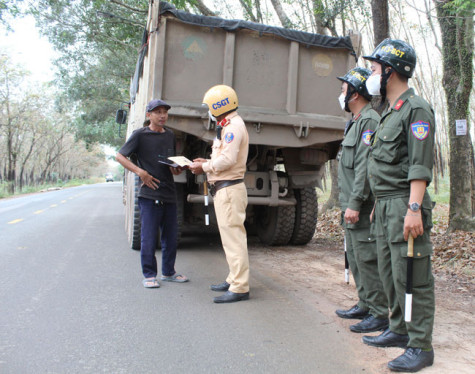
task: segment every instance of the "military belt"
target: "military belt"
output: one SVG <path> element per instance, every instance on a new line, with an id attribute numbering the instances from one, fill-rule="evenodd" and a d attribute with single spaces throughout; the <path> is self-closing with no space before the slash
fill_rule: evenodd
<path id="1" fill-rule="evenodd" d="M 241 183 L 245 180 L 241 179 L 238 179 L 234 180 L 225 180 L 217 181 L 211 184 L 210 185 L 210 189 L 211 195 L 214 197 L 216 195 L 217 191 L 223 188 L 231 186 L 237 184 Z"/>
<path id="2" fill-rule="evenodd" d="M 381 195 L 376 196 L 376 200 L 388 200 L 396 198 L 405 198 L 405 197 L 409 198 L 410 194 L 410 191 L 408 190 L 406 191 L 389 191 L 388 190 L 387 195 L 379 196 Z"/>

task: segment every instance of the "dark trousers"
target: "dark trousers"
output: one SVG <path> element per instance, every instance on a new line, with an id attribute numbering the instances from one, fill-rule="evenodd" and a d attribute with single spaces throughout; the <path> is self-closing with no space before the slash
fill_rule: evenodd
<path id="1" fill-rule="evenodd" d="M 162 259 L 162 275 L 169 276 L 176 274 L 174 268 L 176 256 L 177 232 L 177 206 L 173 203 L 164 203 L 145 198 L 139 197 L 138 200 L 141 216 L 141 262 L 143 274 L 145 278 L 157 277 L 157 261 L 155 255 L 155 251 L 157 247 L 157 240 L 158 234 L 160 231 Z"/>

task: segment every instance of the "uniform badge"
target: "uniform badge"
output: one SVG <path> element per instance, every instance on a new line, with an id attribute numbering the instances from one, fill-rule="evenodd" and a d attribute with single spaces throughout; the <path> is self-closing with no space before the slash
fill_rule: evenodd
<path id="1" fill-rule="evenodd" d="M 230 143 L 232 142 L 234 138 L 234 134 L 232 132 L 228 132 L 227 134 L 226 132 L 225 139 L 224 137 L 225 142 L 229 144 Z"/>
<path id="2" fill-rule="evenodd" d="M 370 144 L 371 138 L 374 132 L 371 130 L 367 130 L 363 132 L 362 136 L 362 140 L 365 145 L 369 146 Z"/>
<path id="3" fill-rule="evenodd" d="M 428 137 L 430 127 L 429 123 L 421 121 L 418 121 L 414 123 L 410 124 L 411 130 L 415 138 L 422 141 L 423 140 Z"/>

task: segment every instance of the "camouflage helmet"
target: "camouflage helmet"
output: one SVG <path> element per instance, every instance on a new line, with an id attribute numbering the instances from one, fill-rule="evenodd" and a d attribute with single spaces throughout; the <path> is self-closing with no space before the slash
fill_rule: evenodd
<path id="1" fill-rule="evenodd" d="M 401 40 L 391 39 L 387 38 L 378 45 L 370 56 L 363 56 L 364 59 L 381 63 L 391 66 L 394 70 L 400 74 L 409 78 L 412 77 L 416 64 L 416 54 L 414 49 L 407 43 Z"/>
<path id="2" fill-rule="evenodd" d="M 340 81 L 345 82 L 352 86 L 356 90 L 354 91 L 358 93 L 364 97 L 368 100 L 371 100 L 371 95 L 369 94 L 365 83 L 371 74 L 371 71 L 368 69 L 359 67 L 355 67 L 349 71 L 342 77 L 337 77 Z"/>

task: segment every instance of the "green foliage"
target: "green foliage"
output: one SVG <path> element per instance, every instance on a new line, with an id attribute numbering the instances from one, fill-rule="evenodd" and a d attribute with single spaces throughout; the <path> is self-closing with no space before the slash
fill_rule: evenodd
<path id="1" fill-rule="evenodd" d="M 18 17 L 21 13 L 21 4 L 23 0 L 0 0 L 0 24 L 6 27 L 7 30 L 12 31 L 8 21 L 8 17 Z"/>
<path id="2" fill-rule="evenodd" d="M 55 62 L 58 72 L 55 84 L 62 92 L 56 101 L 57 110 L 70 112 L 76 118 L 73 122 L 77 137 L 85 140 L 88 144 L 97 142 L 116 145 L 124 141 L 112 135 L 116 133 L 115 114 L 122 102 L 129 100 L 128 88 L 133 74 L 144 28 L 146 24 L 148 8 L 148 2 L 141 0 L 126 0 L 116 1 L 94 0 L 40 0 L 30 7 L 29 12 L 34 15 L 42 32 L 61 55 Z"/>
<path id="3" fill-rule="evenodd" d="M 14 194 L 9 193 L 7 187 L 7 182 L 0 182 L 0 199 L 22 194 L 33 193 L 42 191 L 46 190 L 50 188 L 55 188 L 59 187 L 62 188 L 73 187 L 82 185 L 86 184 L 90 184 L 103 183 L 105 179 L 96 177 L 95 178 L 77 179 L 73 179 L 66 182 L 66 183 L 60 179 L 55 183 L 45 183 L 36 185 L 26 186 L 20 191 L 18 191 Z"/>
<path id="4" fill-rule="evenodd" d="M 430 195 L 432 200 L 436 202 L 438 204 L 447 204 L 449 203 L 450 195 L 450 181 L 448 175 L 447 177 L 441 178 L 439 179 L 438 184 L 438 191 L 436 195 L 434 188 L 434 183 L 431 183 L 428 188 L 428 191 Z"/>
<path id="5" fill-rule="evenodd" d="M 148 12 L 148 1 L 142 0 L 38 0 L 30 5 L 28 12 L 34 16 L 42 34 L 46 36 L 61 56 L 55 61 L 57 72 L 54 84 L 60 91 L 55 103 L 57 110 L 62 113 L 66 112 L 71 113 L 74 118 L 72 122 L 77 139 L 82 139 L 88 144 L 99 143 L 117 146 L 124 143 L 124 139 L 118 137 L 118 126 L 115 122 L 115 114 L 122 104 L 129 101 L 129 92 L 130 80 L 134 73 Z M 171 2 L 178 8 L 195 7 L 197 2 L 193 0 L 176 0 Z"/>
<path id="6" fill-rule="evenodd" d="M 451 14 L 468 15 L 474 11 L 475 7 L 475 0 L 451 0 L 453 1 L 448 1 L 444 6 Z"/>

